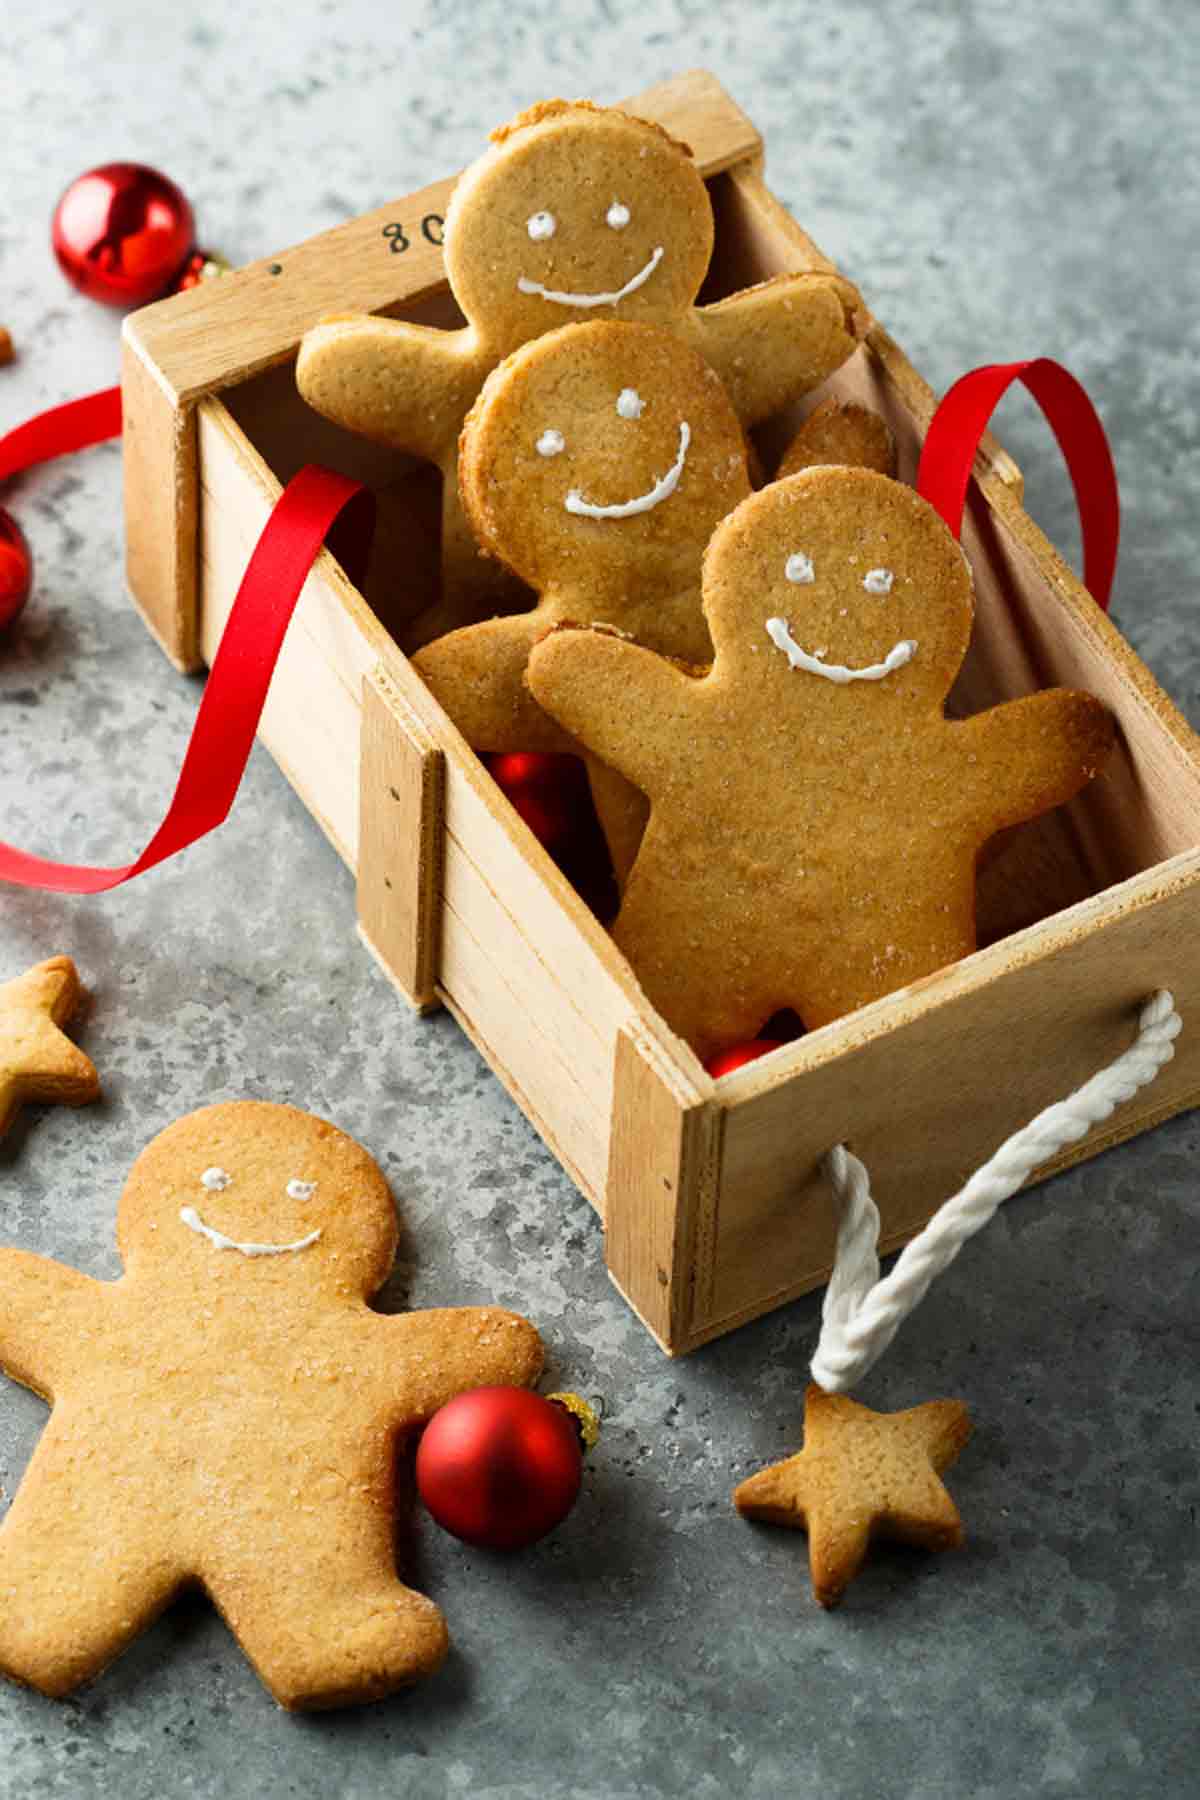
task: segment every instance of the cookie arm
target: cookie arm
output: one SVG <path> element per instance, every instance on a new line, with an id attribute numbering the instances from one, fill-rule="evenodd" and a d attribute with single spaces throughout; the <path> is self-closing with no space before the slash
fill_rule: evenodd
<path id="1" fill-rule="evenodd" d="M 78 1350 L 80 1338 L 94 1322 L 104 1286 L 64 1264 L 21 1250 L 0 1246 L 0 1368 L 13 1379 L 49 1399 L 68 1354 Z"/>
<path id="2" fill-rule="evenodd" d="M 305 401 L 324 416 L 360 435 L 438 462 L 452 445 L 481 380 L 467 331 L 453 332 L 362 314 L 328 318 L 307 332 L 302 340 L 296 370 L 297 387 Z"/>
<path id="3" fill-rule="evenodd" d="M 487 1385 L 531 1385 L 539 1375 L 544 1359 L 542 1341 L 535 1327 L 519 1315 L 495 1306 L 439 1309 L 372 1318 L 376 1373 L 388 1398 L 397 1401 L 408 1423 L 422 1423 L 457 1394 Z"/>
<path id="4" fill-rule="evenodd" d="M 1010 825 L 1022 823 L 1069 800 L 1100 771 L 1115 742 L 1114 720 L 1100 701 L 1087 693 L 1050 688 L 947 726 L 959 746 L 963 771 L 960 791 L 963 808 L 982 826 L 982 839 Z"/>
<path id="5" fill-rule="evenodd" d="M 525 679 L 537 702 L 592 753 L 652 798 L 663 765 L 664 745 L 669 756 L 674 742 L 690 743 L 697 728 L 698 681 L 666 659 L 629 641 L 598 630 L 556 629 L 533 649 Z"/>
<path id="6" fill-rule="evenodd" d="M 567 752 L 578 749 L 534 700 L 525 684 L 525 670 L 533 645 L 546 628 L 546 621 L 532 613 L 496 618 L 454 631 L 426 646 L 413 657 L 413 666 L 474 750 L 485 753 L 514 751 Z"/>
<path id="7" fill-rule="evenodd" d="M 781 409 L 792 399 L 812 389 L 848 359 L 865 333 L 867 316 L 857 289 L 846 278 L 827 272 L 806 272 L 779 276 L 693 313 L 696 347 L 721 376 L 743 425 L 751 425 Z"/>

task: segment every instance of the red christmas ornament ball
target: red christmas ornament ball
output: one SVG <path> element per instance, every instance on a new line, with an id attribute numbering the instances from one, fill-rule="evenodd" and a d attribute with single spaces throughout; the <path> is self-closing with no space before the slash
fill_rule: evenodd
<path id="1" fill-rule="evenodd" d="M 58 263 L 73 286 L 93 299 L 118 307 L 140 306 L 164 293 L 182 267 L 194 243 L 194 221 L 191 207 L 180 189 L 157 170 L 137 163 L 116 162 L 91 169 L 70 184 L 59 200 L 52 220 L 52 243 Z"/>
<path id="2" fill-rule="evenodd" d="M 705 1066 L 708 1073 L 714 1078 L 718 1078 L 782 1046 L 783 1040 L 762 1038 L 743 1042 L 715 1054 L 706 1061 Z"/>
<path id="3" fill-rule="evenodd" d="M 495 754 L 488 759 L 490 773 L 524 821 L 547 850 L 559 849 L 575 830 L 586 802 L 586 779 L 579 759 L 568 754 L 523 752 Z"/>
<path id="4" fill-rule="evenodd" d="M 440 1526 L 467 1543 L 495 1550 L 516 1550 L 537 1541 L 560 1523 L 573 1506 L 580 1487 L 582 1454 L 578 1429 L 569 1411 L 525 1388 L 494 1386 L 463 1393 L 439 1410 L 424 1430 L 416 1455 L 416 1485 L 422 1500 Z"/>
<path id="5" fill-rule="evenodd" d="M 21 612 L 29 596 L 33 578 L 32 554 L 24 534 L 14 518 L 4 509 L 0 507 L 0 629 L 7 627 Z"/>

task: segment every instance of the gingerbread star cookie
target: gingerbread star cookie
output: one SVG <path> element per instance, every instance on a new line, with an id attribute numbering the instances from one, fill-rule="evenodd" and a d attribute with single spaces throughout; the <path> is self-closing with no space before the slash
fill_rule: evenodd
<path id="1" fill-rule="evenodd" d="M 820 271 L 785 275 L 700 309 L 695 304 L 713 249 L 712 203 L 687 147 L 656 126 L 614 108 L 554 99 L 536 106 L 493 134 L 492 147 L 457 181 L 445 223 L 445 273 L 467 324 L 452 332 L 366 315 L 332 317 L 305 334 L 296 370 L 300 392 L 318 411 L 350 429 L 436 464 L 443 472 L 442 600 L 413 634 L 416 643 L 485 616 L 496 604 L 496 565 L 482 564 L 455 495 L 456 445 L 463 420 L 490 370 L 519 346 L 560 325 L 599 317 L 656 325 L 704 357 L 721 373 L 744 425 L 765 417 L 818 384 L 850 355 L 867 324 L 857 292 L 846 279 Z"/>
<path id="2" fill-rule="evenodd" d="M 776 1010 L 791 1007 L 810 1030 L 960 959 L 975 948 L 975 868 L 980 848 L 996 833 L 1067 801 L 1099 771 L 1114 741 L 1111 717 L 1091 695 L 1058 689 L 1038 692 L 966 719 L 946 719 L 943 706 L 967 647 L 973 620 L 972 576 L 960 547 L 934 509 L 906 486 L 870 470 L 820 466 L 794 475 L 746 499 L 716 531 L 703 562 L 704 606 L 716 649 L 712 670 L 698 679 L 645 649 L 595 631 L 556 630 L 532 651 L 527 678 L 536 701 L 587 748 L 649 796 L 651 816 L 612 931 L 655 1007 L 701 1058 L 753 1036 Z"/>
<path id="3" fill-rule="evenodd" d="M 483 1306 L 380 1316 L 367 1303 L 391 1270 L 397 1239 L 395 1208 L 381 1170 L 363 1148 L 332 1125 L 289 1106 L 244 1102 L 213 1105 L 183 1118 L 156 1137 L 134 1164 L 119 1205 L 116 1233 L 126 1272 L 111 1284 L 18 1249 L 0 1249 L 0 1367 L 53 1403 L 52 1414 L 0 1531 L 0 1671 L 51 1696 L 62 1696 L 103 1669 L 187 1585 L 205 1588 L 273 1696 L 286 1708 L 327 1707 L 377 1698 L 436 1669 L 447 1649 L 447 1629 L 437 1606 L 396 1579 L 394 1541 L 396 1444 L 459 1392 L 491 1383 L 529 1384 L 542 1366 L 539 1334 L 516 1314 Z"/>
<path id="4" fill-rule="evenodd" d="M 61 955 L 34 966 L 21 976 L 0 986 L 0 1136 L 9 1128 L 23 1102 L 49 1102 L 78 1106 L 96 1100 L 100 1092 L 97 1072 L 91 1061 L 59 1028 L 78 1011 L 84 993 L 73 961 Z"/>
<path id="5" fill-rule="evenodd" d="M 751 491 L 742 425 L 718 376 L 700 355 L 660 329 L 598 320 L 562 328 L 520 348 L 489 376 L 464 428 L 459 468 L 464 506 L 481 543 L 539 596 L 532 612 L 495 618 L 447 635 L 418 652 L 413 664 L 476 751 L 580 751 L 580 746 L 536 704 L 523 679 L 532 646 L 557 622 L 604 623 L 665 655 L 706 665 L 713 646 L 702 610 L 700 576 L 704 550 L 715 527 Z M 642 796 L 590 759 L 593 790 L 620 882 L 632 862 L 647 815 Z"/>
<path id="6" fill-rule="evenodd" d="M 807 1531 L 813 1592 L 822 1607 L 833 1607 L 862 1567 L 872 1538 L 884 1537 L 933 1550 L 961 1547 L 964 1534 L 957 1508 L 938 1476 L 956 1460 L 972 1433 L 967 1407 L 956 1400 L 933 1401 L 895 1414 L 878 1414 L 846 1397 L 809 1384 L 805 1400 L 804 1446 L 801 1452 L 746 1479 L 733 1492 L 734 1505 L 744 1517 Z"/>

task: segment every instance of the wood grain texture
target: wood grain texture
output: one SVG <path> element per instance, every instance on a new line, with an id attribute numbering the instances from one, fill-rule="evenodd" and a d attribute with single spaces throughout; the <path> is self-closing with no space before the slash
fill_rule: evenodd
<path id="1" fill-rule="evenodd" d="M 196 613 L 198 484 L 195 421 L 191 411 L 178 407 L 128 333 L 122 340 L 121 377 L 123 410 L 122 459 L 125 502 L 126 576 L 129 591 L 146 625 L 172 663 L 183 672 L 192 672 L 200 663 Z"/>
<path id="2" fill-rule="evenodd" d="M 441 888 L 445 755 L 379 666 L 364 679 L 361 731 L 358 884 L 359 933 L 414 1010 L 425 1013 L 439 1005 L 436 989 L 441 931 Z"/>
<path id="3" fill-rule="evenodd" d="M 664 1349 L 672 1353 L 689 1342 L 699 1281 L 711 1265 L 708 1228 L 715 1208 L 724 1112 L 704 1091 L 685 1079 L 654 1042 L 636 1030 L 620 1032 L 616 1045 L 611 1146 L 605 1211 L 606 1255 L 610 1276 Z"/>

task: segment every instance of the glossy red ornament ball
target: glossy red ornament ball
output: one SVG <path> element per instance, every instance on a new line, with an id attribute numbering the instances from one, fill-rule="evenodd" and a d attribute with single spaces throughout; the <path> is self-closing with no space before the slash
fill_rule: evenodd
<path id="1" fill-rule="evenodd" d="M 552 1530 L 572 1508 L 580 1487 L 582 1458 L 579 1432 L 569 1411 L 525 1388 L 493 1385 L 462 1394 L 440 1409 L 424 1430 L 416 1455 L 416 1486 L 425 1505 L 442 1528 L 469 1544 L 497 1550 L 512 1550 L 532 1544 Z"/>
<path id="2" fill-rule="evenodd" d="M 718 1078 L 782 1046 L 783 1040 L 762 1038 L 743 1042 L 715 1054 L 706 1061 L 705 1066 L 708 1073 L 714 1078 Z"/>
<path id="3" fill-rule="evenodd" d="M 59 199 L 52 221 L 52 243 L 57 260 L 68 280 L 87 296 L 116 307 L 140 306 L 166 292 L 183 266 L 194 244 L 194 221 L 191 207 L 179 188 L 159 172 L 142 164 L 118 162 L 97 167 L 74 180 Z"/>
<path id="4" fill-rule="evenodd" d="M 33 577 L 32 553 L 24 534 L 14 518 L 4 509 L 0 507 L 0 629 L 7 627 L 21 612 L 30 593 Z"/>
<path id="5" fill-rule="evenodd" d="M 524 821 L 547 850 L 559 849 L 576 829 L 587 802 L 586 777 L 579 759 L 568 754 L 513 752 L 492 755 L 488 760 L 490 773 Z"/>

